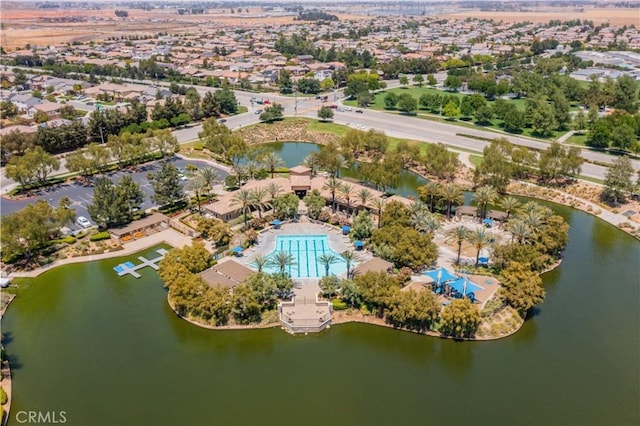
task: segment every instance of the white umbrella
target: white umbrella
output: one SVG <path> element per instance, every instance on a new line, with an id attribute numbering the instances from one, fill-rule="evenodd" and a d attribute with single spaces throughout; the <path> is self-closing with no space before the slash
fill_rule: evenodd
<path id="1" fill-rule="evenodd" d="M 442 279 L 442 269 L 441 267 L 438 271 L 437 278 L 437 284 L 440 284 Z"/>
<path id="2" fill-rule="evenodd" d="M 466 287 L 467 281 L 468 280 L 464 279 L 463 284 L 463 294 L 462 292 L 463 298 L 466 294 Z"/>

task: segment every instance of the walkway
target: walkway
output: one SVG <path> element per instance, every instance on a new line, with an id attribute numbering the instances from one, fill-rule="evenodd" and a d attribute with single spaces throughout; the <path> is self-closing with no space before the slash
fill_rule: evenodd
<path id="1" fill-rule="evenodd" d="M 36 277 L 45 272 L 59 266 L 76 263 L 100 260 L 116 257 L 121 257 L 126 256 L 156 245 L 164 243 L 180 248 L 191 244 L 192 239 L 172 229 L 167 229 L 162 231 L 136 240 L 125 244 L 123 250 L 116 251 L 100 254 L 62 259 L 35 269 L 30 271 L 18 272 L 13 272 L 8 276 L 9 278 L 24 277 Z"/>
<path id="2" fill-rule="evenodd" d="M 279 318 L 284 329 L 291 333 L 298 333 L 319 332 L 330 326 L 332 315 L 332 306 L 329 301 L 317 301 L 317 295 L 320 294 L 320 290 L 317 279 L 296 279 L 294 282 L 294 296 L 292 301 L 288 302 L 281 302 L 278 307 Z"/>

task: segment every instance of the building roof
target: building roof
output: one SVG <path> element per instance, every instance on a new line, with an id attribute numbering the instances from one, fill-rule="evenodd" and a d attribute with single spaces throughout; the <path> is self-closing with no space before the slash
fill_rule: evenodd
<path id="1" fill-rule="evenodd" d="M 293 175 L 308 175 L 310 176 L 312 171 L 311 168 L 306 167 L 299 165 L 294 167 L 293 167 L 289 170 L 292 176 Z"/>
<path id="2" fill-rule="evenodd" d="M 358 265 L 354 270 L 354 275 L 364 274 L 368 272 L 387 272 L 393 267 L 392 263 L 376 257 L 375 257 Z"/>
<path id="3" fill-rule="evenodd" d="M 310 190 L 311 186 L 311 177 L 303 175 L 290 175 L 291 189 L 294 190 L 298 190 L 302 189 L 306 190 Z"/>
<path id="4" fill-rule="evenodd" d="M 144 218 L 135 221 L 123 227 L 111 229 L 110 233 L 115 236 L 118 237 L 159 224 L 163 222 L 167 222 L 169 219 L 169 217 L 161 213 L 156 212 Z"/>
<path id="5" fill-rule="evenodd" d="M 200 273 L 200 275 L 208 285 L 213 286 L 234 287 L 245 280 L 255 272 L 233 260 L 229 260 L 218 264 Z"/>

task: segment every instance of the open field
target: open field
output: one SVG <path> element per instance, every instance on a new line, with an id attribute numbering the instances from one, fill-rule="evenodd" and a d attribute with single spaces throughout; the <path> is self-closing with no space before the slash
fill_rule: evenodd
<path id="1" fill-rule="evenodd" d="M 613 25 L 637 25 L 640 21 L 640 9 L 636 8 L 593 8 L 571 7 L 560 7 L 528 12 L 504 11 L 505 12 L 492 11 L 463 11 L 441 16 L 447 18 L 464 18 L 471 16 L 480 19 L 492 19 L 498 21 L 514 22 L 527 21 L 535 23 L 546 23 L 551 20 L 557 20 L 566 21 L 574 19 L 591 20 L 597 25 L 602 23 L 607 22 Z"/>
<path id="2" fill-rule="evenodd" d="M 52 45 L 62 43 L 97 41 L 112 37 L 136 34 L 154 34 L 159 32 L 182 33 L 214 30 L 231 25 L 248 28 L 268 25 L 289 24 L 294 22 L 294 16 L 269 16 L 259 8 L 252 8 L 247 12 L 231 14 L 229 9 L 209 9 L 207 14 L 197 15 L 179 15 L 175 9 L 156 9 L 149 11 L 121 8 L 128 11 L 130 17 L 124 18 L 115 17 L 115 8 L 106 8 L 97 10 L 77 9 L 55 9 L 51 10 L 26 8 L 18 3 L 4 3 L 2 7 L 2 22 L 4 26 L 2 42 L 3 47 L 9 51 L 24 47 L 28 43 L 34 45 Z M 339 15 L 341 19 L 365 19 L 366 17 L 354 15 Z M 60 20 L 74 18 L 78 22 L 62 22 Z"/>

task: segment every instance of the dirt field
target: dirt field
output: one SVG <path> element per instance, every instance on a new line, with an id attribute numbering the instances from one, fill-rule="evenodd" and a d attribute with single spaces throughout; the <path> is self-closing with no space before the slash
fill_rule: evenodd
<path id="1" fill-rule="evenodd" d="M 2 44 L 8 51 L 24 47 L 28 43 L 34 45 L 50 45 L 62 43 L 97 41 L 110 37 L 134 34 L 154 34 L 161 31 L 172 33 L 196 32 L 202 29 L 212 29 L 228 26 L 251 27 L 294 23 L 293 16 L 268 16 L 259 8 L 251 8 L 246 12 L 230 14 L 230 9 L 210 9 L 206 15 L 179 15 L 175 9 L 145 11 L 134 9 L 126 9 L 129 14 L 128 18 L 116 18 L 113 8 L 96 10 L 72 9 L 54 10 L 30 9 L 18 3 L 3 3 L 2 8 L 2 23 L 4 27 L 2 39 Z M 72 23 L 54 22 L 43 21 L 68 17 L 76 17 L 84 21 Z M 338 15 L 342 19 L 367 19 L 363 16 L 348 15 Z"/>
<path id="2" fill-rule="evenodd" d="M 563 21 L 574 19 L 591 20 L 596 24 L 607 22 L 613 25 L 629 25 L 633 24 L 637 26 L 640 22 L 640 9 L 623 9 L 613 8 L 589 9 L 581 8 L 568 7 L 564 8 L 559 8 L 542 11 L 524 12 L 483 12 L 477 11 L 471 12 L 467 11 L 458 13 L 443 15 L 443 17 L 452 18 L 465 18 L 469 16 L 484 19 L 493 19 L 497 21 L 515 22 L 522 21 L 530 21 L 536 23 L 546 23 L 551 20 L 555 19 L 559 19 Z"/>

